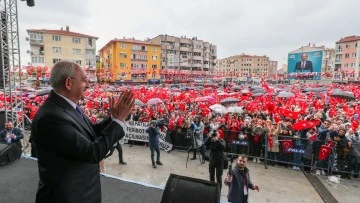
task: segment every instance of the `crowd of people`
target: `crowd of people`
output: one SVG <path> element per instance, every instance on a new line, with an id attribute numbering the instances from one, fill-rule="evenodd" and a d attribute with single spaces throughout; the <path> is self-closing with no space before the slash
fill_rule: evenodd
<path id="1" fill-rule="evenodd" d="M 360 107 L 358 100 L 359 90 L 355 85 L 330 85 L 323 87 L 316 85 L 311 86 L 302 84 L 290 86 L 279 86 L 269 87 L 264 81 L 260 87 L 262 95 L 255 95 L 248 85 L 237 87 L 231 85 L 217 89 L 213 87 L 206 88 L 188 87 L 153 86 L 125 86 L 113 87 L 109 85 L 95 85 L 91 87 L 79 103 L 86 115 L 95 123 L 100 121 L 108 115 L 109 111 L 108 91 L 116 97 L 123 89 L 131 89 L 136 99 L 135 105 L 127 119 L 130 123 L 134 121 L 149 122 L 161 119 L 165 121 L 168 141 L 172 143 L 175 148 L 187 149 L 193 142 L 192 136 L 194 124 L 200 128 L 196 133 L 198 139 L 203 142 L 211 131 L 219 131 L 220 137 L 226 141 L 226 152 L 241 153 L 249 155 L 253 162 L 260 163 L 266 158 L 271 165 L 291 166 L 295 170 L 309 170 L 312 164 L 317 168 L 316 174 L 325 174 L 335 170 L 344 172 L 343 177 L 349 178 L 351 173 L 356 178 L 359 173 L 359 153 L 358 118 Z M 33 117 L 46 96 L 29 99 L 26 107 L 29 118 Z M 338 90 L 351 92 L 355 98 L 348 98 L 332 97 L 333 93 Z M 293 93 L 293 96 L 285 97 L 279 97 L 279 92 L 284 90 Z M 205 146 L 200 144 L 198 148 L 202 155 L 201 160 L 205 160 Z M 228 112 L 229 107 L 241 107 L 243 111 Z M 228 102 L 220 102 L 228 98 L 239 99 Z M 192 159 L 197 159 L 195 150 Z M 311 88 L 315 91 L 303 92 Z M 158 101 L 151 103 L 155 97 Z M 221 104 L 225 108 L 218 108 Z M 323 88 L 323 91 L 315 90 Z"/>

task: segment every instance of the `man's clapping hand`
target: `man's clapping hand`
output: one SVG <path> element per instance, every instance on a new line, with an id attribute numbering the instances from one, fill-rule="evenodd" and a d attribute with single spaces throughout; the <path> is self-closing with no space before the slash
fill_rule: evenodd
<path id="1" fill-rule="evenodd" d="M 126 90 L 122 92 L 117 102 L 113 97 L 109 97 L 109 102 L 110 110 L 112 117 L 121 121 L 124 122 L 127 117 L 129 114 L 134 104 L 134 100 L 132 91 L 128 90 Z"/>
<path id="2" fill-rule="evenodd" d="M 232 176 L 228 175 L 227 176 L 225 179 L 225 180 L 227 183 L 231 183 L 232 181 Z"/>

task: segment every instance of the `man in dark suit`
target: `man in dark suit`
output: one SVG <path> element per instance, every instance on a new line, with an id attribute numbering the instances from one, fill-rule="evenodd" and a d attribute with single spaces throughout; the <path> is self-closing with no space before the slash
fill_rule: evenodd
<path id="1" fill-rule="evenodd" d="M 77 104 L 80 99 L 84 98 L 84 93 L 90 85 L 83 69 L 78 65 L 74 63 L 66 61 L 62 61 L 55 64 L 51 72 L 50 81 L 53 89 L 50 93 L 48 98 L 40 108 L 32 122 L 31 137 L 38 159 L 39 177 L 40 179 L 36 199 L 37 203 L 49 202 L 56 203 L 74 202 L 101 203 L 101 190 L 99 168 L 99 163 L 111 149 L 124 135 L 125 119 L 129 113 L 134 102 L 132 91 L 124 91 L 116 103 L 113 97 L 109 97 L 111 117 L 106 118 L 101 122 L 97 124 L 93 124 L 83 113 Z"/>
<path id="2" fill-rule="evenodd" d="M 301 61 L 297 62 L 295 68 L 294 72 L 313 72 L 313 67 L 312 62 L 307 60 L 308 57 L 306 53 L 303 53 L 301 57 Z"/>
<path id="3" fill-rule="evenodd" d="M 22 148 L 21 139 L 23 139 L 23 134 L 20 128 L 14 128 L 12 122 L 6 122 L 5 125 L 5 130 L 1 131 L 0 134 L 0 141 L 2 142 L 11 143 L 15 143 L 21 150 Z"/>

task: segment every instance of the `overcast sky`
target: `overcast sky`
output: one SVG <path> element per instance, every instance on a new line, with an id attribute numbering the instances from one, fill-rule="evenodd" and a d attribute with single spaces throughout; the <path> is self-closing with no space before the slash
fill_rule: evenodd
<path id="1" fill-rule="evenodd" d="M 313 43 L 333 48 L 336 41 L 345 36 L 354 35 L 360 35 L 360 0 L 354 0 L 217 0 L 107 0 L 35 0 L 36 7 L 27 7 L 25 2 L 19 1 L 19 23 L 22 57 L 22 64 L 26 65 L 31 59 L 26 52 L 29 48 L 29 44 L 24 40 L 27 36 L 26 29 L 59 29 L 69 24 L 71 31 L 92 35 L 99 37 L 97 44 L 98 50 L 112 38 L 132 37 L 142 40 L 162 34 L 181 36 L 194 37 L 217 45 L 219 59 L 233 55 L 244 53 L 255 55 L 267 55 L 273 60 L 277 60 L 280 65 L 286 63 L 287 53 L 309 43 Z"/>

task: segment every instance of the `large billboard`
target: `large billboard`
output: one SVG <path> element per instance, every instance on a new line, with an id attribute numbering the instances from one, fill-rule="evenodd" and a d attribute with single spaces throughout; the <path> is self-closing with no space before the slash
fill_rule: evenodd
<path id="1" fill-rule="evenodd" d="M 299 79 L 316 80 L 320 80 L 321 78 L 321 72 L 323 53 L 322 51 L 310 51 L 312 52 L 307 52 L 293 53 L 288 55 L 288 79 Z"/>

